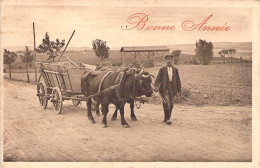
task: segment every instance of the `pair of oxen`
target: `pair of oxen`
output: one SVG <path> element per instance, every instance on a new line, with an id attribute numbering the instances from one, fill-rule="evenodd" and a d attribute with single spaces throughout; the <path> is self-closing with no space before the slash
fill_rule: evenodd
<path id="1" fill-rule="evenodd" d="M 115 120 L 117 116 L 117 109 L 119 109 L 121 117 L 121 123 L 124 128 L 130 127 L 129 126 L 125 119 L 124 114 L 124 107 L 127 102 L 130 103 L 131 113 L 131 119 L 136 121 L 136 117 L 134 113 L 134 98 L 144 96 L 151 97 L 153 92 L 152 85 L 152 77 L 155 78 L 147 72 L 143 71 L 137 71 L 131 68 L 123 68 L 117 69 L 109 67 L 101 66 L 94 70 L 87 70 L 83 75 L 81 79 L 81 86 L 82 92 L 86 98 L 87 109 L 87 113 L 88 119 L 95 123 L 95 121 L 92 114 L 91 107 L 93 104 L 93 99 L 98 105 L 101 104 L 101 109 L 103 116 L 102 123 L 102 127 L 107 128 L 107 115 L 109 111 L 109 104 L 115 104 L 116 110 L 112 117 L 112 120 Z"/>

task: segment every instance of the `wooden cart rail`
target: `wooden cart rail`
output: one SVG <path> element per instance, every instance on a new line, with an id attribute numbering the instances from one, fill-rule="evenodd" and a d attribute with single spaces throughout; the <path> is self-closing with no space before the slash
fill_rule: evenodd
<path id="1" fill-rule="evenodd" d="M 65 100 L 72 100 L 72 101 L 74 105 L 78 105 L 81 101 L 85 101 L 86 99 L 84 95 L 82 94 L 81 89 L 81 77 L 86 70 L 85 66 L 81 68 L 68 67 L 54 63 L 49 63 L 35 62 L 35 66 L 38 70 L 40 74 L 40 75 L 37 82 L 37 95 L 41 104 L 44 108 L 46 108 L 49 100 L 53 103 L 54 110 L 58 113 L 60 113 L 62 109 L 62 102 Z"/>
<path id="2" fill-rule="evenodd" d="M 80 87 L 81 82 L 80 80 L 83 73 L 85 72 L 86 68 L 84 67 L 77 68 L 73 67 L 68 67 L 54 63 L 47 63 L 35 62 L 35 65 L 39 72 L 40 72 L 47 87 L 59 87 L 62 91 L 63 92 L 72 92 L 81 93 L 81 85 Z"/>

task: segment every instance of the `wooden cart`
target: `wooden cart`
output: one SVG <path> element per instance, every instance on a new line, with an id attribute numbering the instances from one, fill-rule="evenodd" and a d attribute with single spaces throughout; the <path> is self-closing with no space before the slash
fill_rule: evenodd
<path id="1" fill-rule="evenodd" d="M 85 101 L 85 98 L 81 91 L 81 77 L 85 71 L 86 69 L 85 67 L 81 67 L 77 68 L 71 67 L 69 68 L 65 66 L 56 64 L 57 63 L 47 63 L 35 62 L 36 67 L 40 73 L 40 75 L 37 81 L 37 95 L 39 99 L 39 101 L 41 105 L 44 109 L 47 107 L 49 99 L 53 105 L 53 109 L 59 114 L 61 113 L 64 99 L 65 100 L 72 100 L 72 102 L 75 106 L 79 105 L 81 101 Z"/>

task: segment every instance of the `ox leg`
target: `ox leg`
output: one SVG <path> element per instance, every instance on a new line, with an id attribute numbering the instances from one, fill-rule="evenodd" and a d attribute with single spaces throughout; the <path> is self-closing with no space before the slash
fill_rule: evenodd
<path id="1" fill-rule="evenodd" d="M 100 102 L 97 102 L 96 105 L 96 115 L 99 116 L 100 116 L 100 112 L 99 108 L 100 106 Z"/>
<path id="2" fill-rule="evenodd" d="M 126 121 L 124 117 L 124 105 L 121 105 L 120 108 L 121 121 L 122 127 L 126 128 L 130 127 Z"/>
<path id="3" fill-rule="evenodd" d="M 103 129 L 104 128 L 108 127 L 107 122 L 107 117 L 109 104 L 101 104 L 102 108 L 103 117 L 102 124 Z"/>
<path id="4" fill-rule="evenodd" d="M 112 116 L 111 120 L 113 121 L 117 119 L 117 114 L 119 107 L 118 109 L 118 105 L 115 105 L 115 110 L 113 115 Z"/>
<path id="5" fill-rule="evenodd" d="M 131 119 L 131 120 L 136 121 L 137 121 L 137 119 L 134 112 L 134 100 L 130 102 L 131 116 L 130 115 Z"/>
<path id="6" fill-rule="evenodd" d="M 92 121 L 92 123 L 95 123 L 95 121 L 92 115 L 91 107 L 92 101 L 93 100 L 89 99 L 87 101 L 87 113 L 88 119 Z"/>

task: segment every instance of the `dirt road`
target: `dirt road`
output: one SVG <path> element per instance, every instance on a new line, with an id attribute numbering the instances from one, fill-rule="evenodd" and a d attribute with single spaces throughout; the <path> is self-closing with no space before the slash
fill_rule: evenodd
<path id="1" fill-rule="evenodd" d="M 126 108 L 126 119 L 132 128 L 122 128 L 119 119 L 116 121 L 108 121 L 109 128 L 102 128 L 101 123 L 102 117 L 94 116 L 98 123 L 92 125 L 86 116 L 86 107 L 84 103 L 75 108 L 70 101 L 65 101 L 64 104 L 62 114 L 58 115 L 52 109 L 50 102 L 46 110 L 42 109 L 36 96 L 36 86 L 19 82 L 8 81 L 4 81 L 4 111 L 3 115 L 4 119 L 3 128 L 4 140 L 3 144 L 5 161 L 101 161 L 251 161 L 252 155 L 251 110 L 251 106 L 207 106 L 203 107 L 174 105 L 173 124 L 170 126 L 163 124 L 163 117 L 162 106 L 158 105 L 144 104 L 136 113 L 138 121 L 131 121 L 129 116 L 130 114 L 128 105 Z M 111 119 L 113 108 L 108 115 L 108 119 Z"/>

